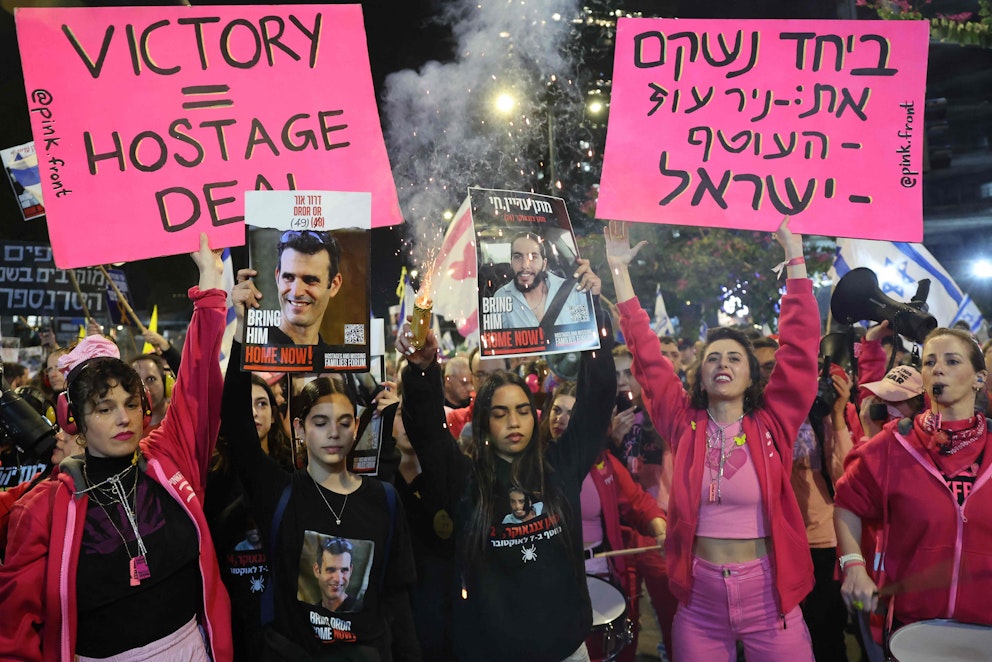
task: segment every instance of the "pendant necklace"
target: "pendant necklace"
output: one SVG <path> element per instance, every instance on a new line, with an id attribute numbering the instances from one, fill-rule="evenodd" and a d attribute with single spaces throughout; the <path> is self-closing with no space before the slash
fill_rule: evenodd
<path id="1" fill-rule="evenodd" d="M 746 442 L 746 435 L 742 433 L 734 437 L 735 444 L 731 448 L 729 452 L 726 451 L 726 430 L 742 421 L 744 414 L 734 421 L 722 426 L 716 421 L 711 412 L 707 411 L 709 418 L 717 428 L 716 432 L 711 434 L 708 428 L 706 432 L 707 450 L 707 459 L 709 460 L 710 451 L 718 450 L 719 456 L 717 463 L 719 467 L 714 467 L 712 462 L 707 462 L 711 480 L 708 491 L 708 503 L 722 504 L 721 484 L 724 473 L 726 459 L 742 445 Z M 720 445 L 716 444 L 717 439 Z"/>
<path id="2" fill-rule="evenodd" d="M 321 498 L 334 517 L 337 525 L 341 525 L 341 519 L 344 513 L 346 507 L 349 494 L 345 494 L 345 495 L 340 514 L 337 513 L 330 505 L 319 485 L 311 474 L 311 479 L 314 483 Z"/>
<path id="3" fill-rule="evenodd" d="M 147 550 L 139 531 L 135 513 L 137 500 L 136 488 L 138 480 L 138 469 L 132 465 L 128 469 L 84 490 L 80 493 L 91 492 L 90 497 L 103 511 L 111 525 L 121 538 L 124 545 L 125 551 L 129 558 L 129 582 L 131 586 L 139 586 L 141 581 L 150 577 L 150 570 L 147 563 Z M 138 555 L 132 557 L 127 539 L 112 518 L 108 508 L 116 503 L 120 503 L 125 513 L 127 520 L 135 535 Z M 96 495 L 102 493 L 103 486 L 109 483 L 113 496 L 108 504 L 104 504 Z M 134 481 L 129 491 L 125 492 L 121 478 L 134 469 Z M 90 483 L 84 463 L 83 471 L 85 480 Z M 133 507 L 128 499 L 132 497 L 134 501 Z"/>

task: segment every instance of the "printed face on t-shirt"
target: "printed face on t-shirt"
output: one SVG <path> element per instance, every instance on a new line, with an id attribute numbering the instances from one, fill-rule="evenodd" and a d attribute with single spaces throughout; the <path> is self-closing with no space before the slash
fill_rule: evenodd
<path id="1" fill-rule="evenodd" d="M 334 633 L 348 617 L 339 615 L 362 611 L 369 586 L 371 570 L 375 555 L 375 543 L 370 540 L 341 537 L 308 529 L 304 531 L 303 544 L 299 561 L 297 583 L 297 600 L 310 608 L 310 622 L 319 638 L 325 641 L 338 640 L 349 640 L 350 634 Z M 328 616 L 325 612 L 334 612 L 339 620 Z M 333 527 L 334 518 L 328 512 L 328 517 Z M 348 513 L 352 513 L 353 505 L 348 503 Z M 319 502 L 320 509 L 324 509 L 324 504 Z"/>
<path id="2" fill-rule="evenodd" d="M 333 554 L 325 549 L 321 555 L 321 560 L 319 564 L 315 564 L 314 571 L 321 594 L 321 605 L 331 611 L 335 611 L 344 601 L 348 597 L 346 591 L 353 568 L 351 554 L 347 552 L 340 554 Z"/>

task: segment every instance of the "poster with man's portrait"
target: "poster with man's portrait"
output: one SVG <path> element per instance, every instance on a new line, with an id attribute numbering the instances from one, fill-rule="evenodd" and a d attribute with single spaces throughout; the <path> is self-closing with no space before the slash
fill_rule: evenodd
<path id="1" fill-rule="evenodd" d="M 297 600 L 332 613 L 351 613 L 361 611 L 368 586 L 374 554 L 374 541 L 344 538 L 307 530 L 305 532 L 299 567 Z"/>
<path id="2" fill-rule="evenodd" d="M 478 256 L 480 344 L 484 356 L 522 356 L 540 354 L 573 352 L 599 348 L 599 336 L 591 293 L 577 291 L 577 282 L 573 277 L 579 256 L 564 202 L 559 198 L 524 192 L 470 188 L 469 192 Z"/>
<path id="3" fill-rule="evenodd" d="M 305 372 L 361 372 L 369 370 L 370 316 L 370 258 L 371 196 L 367 193 L 316 191 L 248 191 L 245 200 L 250 265 L 258 272 L 254 281 L 262 296 L 260 308 L 246 311 L 242 369 L 254 371 Z"/>

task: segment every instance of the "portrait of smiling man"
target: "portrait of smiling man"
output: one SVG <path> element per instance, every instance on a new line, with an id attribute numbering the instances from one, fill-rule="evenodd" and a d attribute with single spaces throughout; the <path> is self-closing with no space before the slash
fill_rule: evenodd
<path id="1" fill-rule="evenodd" d="M 282 234 L 278 246 L 278 264 L 275 271 L 275 276 L 281 313 L 281 321 L 278 328 L 269 331 L 269 341 L 276 344 L 324 345 L 320 335 L 320 328 L 323 317 L 331 298 L 337 294 L 342 284 L 342 276 L 340 272 L 341 248 L 333 236 L 327 232 L 289 230 Z"/>

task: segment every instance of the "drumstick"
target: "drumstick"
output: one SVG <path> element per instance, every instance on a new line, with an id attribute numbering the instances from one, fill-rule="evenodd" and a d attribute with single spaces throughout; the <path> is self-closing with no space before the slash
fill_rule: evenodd
<path id="1" fill-rule="evenodd" d="M 642 553 L 662 549 L 663 545 L 657 545 L 653 546 L 650 546 L 635 548 L 605 551 L 593 554 L 593 558 L 599 558 Z"/>

